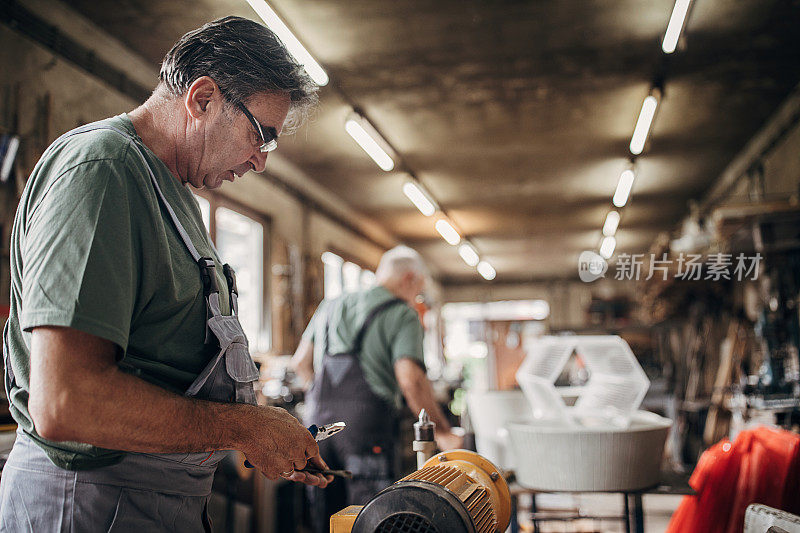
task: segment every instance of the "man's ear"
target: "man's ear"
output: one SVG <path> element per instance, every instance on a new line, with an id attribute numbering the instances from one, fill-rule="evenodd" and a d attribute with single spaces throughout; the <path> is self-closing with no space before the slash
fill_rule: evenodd
<path id="1" fill-rule="evenodd" d="M 184 101 L 187 113 L 196 119 L 200 119 L 207 111 L 209 104 L 217 100 L 221 100 L 221 94 L 218 86 L 214 80 L 207 76 L 202 76 L 194 81 L 190 86 L 185 96 Z"/>

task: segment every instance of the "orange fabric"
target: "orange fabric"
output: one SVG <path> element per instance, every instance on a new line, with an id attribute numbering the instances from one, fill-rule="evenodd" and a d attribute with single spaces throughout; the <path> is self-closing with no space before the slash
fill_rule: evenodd
<path id="1" fill-rule="evenodd" d="M 691 487 L 698 493 L 694 496 L 685 497 L 674 514 L 666 533 L 742 533 L 746 507 L 752 503 L 760 503 L 798 514 L 800 504 L 800 436 L 786 431 L 762 426 L 752 430 L 743 431 L 732 444 L 727 438 L 714 445 L 703 453 L 689 481 Z"/>

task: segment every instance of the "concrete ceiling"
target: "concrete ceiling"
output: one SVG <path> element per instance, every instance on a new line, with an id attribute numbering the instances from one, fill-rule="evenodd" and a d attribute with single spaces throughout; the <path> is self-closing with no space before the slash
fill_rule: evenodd
<path id="1" fill-rule="evenodd" d="M 321 91 L 322 104 L 313 122 L 281 143 L 281 152 L 308 175 L 424 255 L 445 284 L 458 284 L 481 279 L 433 229 L 433 220 L 420 214 L 402 194 L 403 171 L 383 173 L 344 132 L 343 121 L 353 104 L 361 108 L 448 213 L 458 228 L 497 269 L 499 281 L 573 277 L 580 251 L 597 248 L 618 177 L 627 164 L 629 140 L 642 102 L 654 80 L 663 80 L 664 94 L 647 147 L 637 162 L 637 178 L 630 203 L 623 209 L 616 252 L 644 252 L 661 231 L 671 230 L 687 210 L 687 201 L 700 196 L 800 80 L 800 3 L 795 0 L 695 0 L 678 52 L 666 58 L 659 48 L 674 0 L 436 0 L 274 0 L 272 4 L 327 71 L 333 81 Z M 229 14 L 258 18 L 244 0 L 115 0 L 71 0 L 71 6 L 155 64 L 180 35 L 206 21 Z"/>

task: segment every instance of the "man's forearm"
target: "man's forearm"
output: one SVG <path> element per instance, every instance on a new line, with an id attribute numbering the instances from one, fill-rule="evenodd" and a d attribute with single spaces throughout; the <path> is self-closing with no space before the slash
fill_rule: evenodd
<path id="1" fill-rule="evenodd" d="M 314 377 L 313 351 L 314 347 L 313 343 L 306 339 L 301 339 L 300 343 L 290 362 L 290 366 L 301 379 L 303 382 L 304 387 L 308 388 L 313 383 Z"/>
<path id="2" fill-rule="evenodd" d="M 451 426 L 435 399 L 433 389 L 429 380 L 424 375 L 422 379 L 415 380 L 403 389 L 404 396 L 410 408 L 414 414 L 418 414 L 423 407 L 428 414 L 430 419 L 435 423 L 437 431 L 451 431 Z"/>
<path id="3" fill-rule="evenodd" d="M 199 452 L 233 448 L 244 452 L 250 462 L 272 480 L 310 461 L 324 469 L 317 445 L 310 433 L 301 423 L 284 409 L 231 403 L 218 403 L 194 399 L 170 392 L 120 370 L 114 357 L 119 350 L 109 341 L 70 328 L 38 327 L 33 330 L 31 338 L 31 365 L 28 408 L 36 430 L 45 439 L 56 441 L 79 441 L 100 447 L 137 452 L 164 453 Z M 286 479 L 323 486 L 326 479 L 310 474 L 294 473 Z"/>
<path id="4" fill-rule="evenodd" d="M 56 400 L 64 409 L 55 411 L 56 415 L 67 419 L 58 423 L 52 435 L 41 435 L 46 438 L 83 442 L 101 447 L 128 451 L 157 453 L 203 451 L 239 448 L 247 437 L 247 419 L 253 417 L 252 406 L 211 402 L 184 397 L 148 383 L 141 379 L 125 373 L 114 367 L 110 367 L 94 375 L 87 376 Z"/>
<path id="5" fill-rule="evenodd" d="M 313 369 L 313 365 L 300 365 L 293 368 L 297 376 L 300 377 L 303 387 L 307 389 L 313 384 L 314 379 L 315 375 Z"/>

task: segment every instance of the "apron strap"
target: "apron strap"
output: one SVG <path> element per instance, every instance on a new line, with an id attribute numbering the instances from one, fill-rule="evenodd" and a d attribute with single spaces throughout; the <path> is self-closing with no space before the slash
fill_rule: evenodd
<path id="1" fill-rule="evenodd" d="M 227 263 L 223 265 L 223 271 L 225 276 L 229 291 L 231 311 L 231 315 L 238 315 L 238 290 L 236 282 L 236 274 L 234 269 Z"/>
<path id="2" fill-rule="evenodd" d="M 404 299 L 394 298 L 381 303 L 376 306 L 371 310 L 358 332 L 356 336 L 351 349 L 348 353 L 358 356 L 361 351 L 364 336 L 372 323 L 377 316 L 387 309 L 401 303 L 405 303 Z M 329 339 L 329 325 L 332 313 L 330 307 L 325 325 L 323 350 L 324 355 L 328 355 Z"/>
<path id="3" fill-rule="evenodd" d="M 363 339 L 369 327 L 377 316 L 387 309 L 401 303 L 405 303 L 405 301 L 399 298 L 395 298 L 382 303 L 377 306 L 372 310 L 359 331 L 353 344 L 351 352 L 355 354 L 360 354 L 362 347 Z"/>

